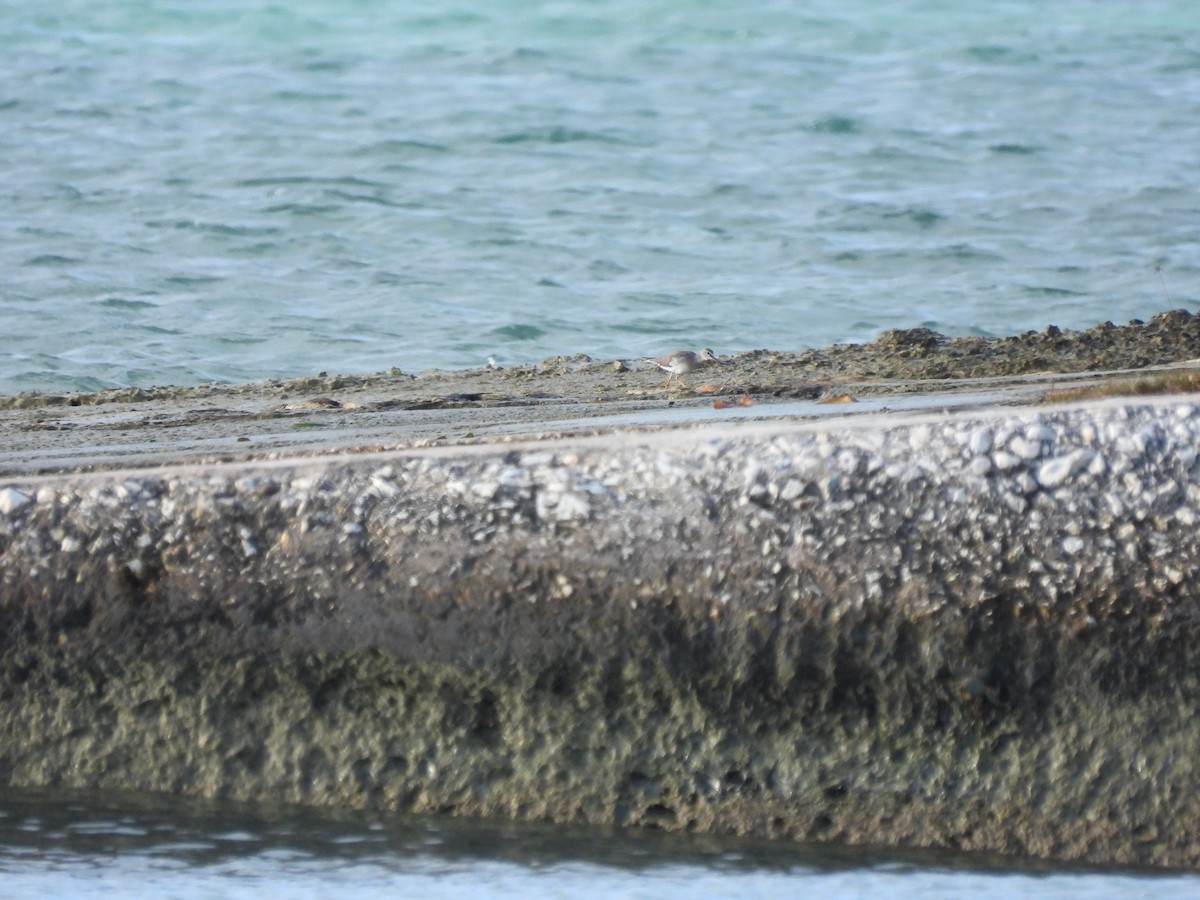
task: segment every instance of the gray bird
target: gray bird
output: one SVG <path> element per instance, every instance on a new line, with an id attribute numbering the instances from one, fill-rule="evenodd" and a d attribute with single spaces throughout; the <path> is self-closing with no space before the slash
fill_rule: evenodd
<path id="1" fill-rule="evenodd" d="M 662 370 L 668 373 L 664 386 L 674 379 L 682 383 L 682 376 L 690 373 L 710 363 L 719 361 L 713 350 L 706 348 L 699 351 L 682 350 L 673 352 L 649 361 Z"/>

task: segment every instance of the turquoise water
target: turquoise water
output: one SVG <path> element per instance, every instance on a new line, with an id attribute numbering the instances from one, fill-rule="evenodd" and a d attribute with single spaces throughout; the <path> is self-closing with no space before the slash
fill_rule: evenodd
<path id="1" fill-rule="evenodd" d="M 642 898 L 657 900 L 703 897 L 974 898 L 978 900 L 1022 898 L 1185 898 L 1200 893 L 1200 876 L 1175 873 L 1119 873 L 946 854 L 896 854 L 639 831 L 542 826 L 251 807 L 148 796 L 0 790 L 0 894 L 7 898 L 148 896 L 182 898 L 420 897 L 477 900 L 481 897 Z"/>
<path id="2" fill-rule="evenodd" d="M 581 352 L 608 359 L 655 354 L 681 346 L 790 349 L 871 338 L 884 328 L 928 325 L 952 334 L 1007 334 L 1052 323 L 1077 328 L 1194 304 L 1199 291 L 1200 10 L 1192 0 L 936 2 L 596 0 L 395 2 L 182 0 L 14 0 L 0 14 L 0 391 L 251 380 L 299 374 L 507 364 Z"/>

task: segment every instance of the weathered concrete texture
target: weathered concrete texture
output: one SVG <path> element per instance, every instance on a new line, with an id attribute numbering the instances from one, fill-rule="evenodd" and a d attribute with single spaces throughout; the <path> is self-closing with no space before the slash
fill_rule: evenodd
<path id="1" fill-rule="evenodd" d="M 63 477 L 0 486 L 0 777 L 9 784 L 102 786 L 318 803 L 724 831 L 813 840 L 956 847 L 1121 864 L 1200 866 L 1200 660 L 1198 406 L 1180 400 L 842 426 L 666 433 L 598 442 Z"/>

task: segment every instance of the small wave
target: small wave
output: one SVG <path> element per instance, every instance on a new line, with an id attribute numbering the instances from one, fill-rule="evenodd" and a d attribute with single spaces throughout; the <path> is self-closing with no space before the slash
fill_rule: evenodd
<path id="1" fill-rule="evenodd" d="M 353 203 L 366 203 L 390 208 L 405 209 L 419 208 L 421 205 L 408 202 L 400 203 L 383 197 L 365 194 L 353 193 L 335 189 L 325 191 L 326 196 L 344 200 Z"/>
<path id="2" fill-rule="evenodd" d="M 923 228 L 932 228 L 947 217 L 932 210 L 920 208 L 908 208 L 902 210 L 898 210 L 885 213 L 880 217 L 885 220 L 894 219 L 905 219 Z"/>
<path id="3" fill-rule="evenodd" d="M 1040 285 L 1023 285 L 1023 290 L 1027 293 L 1042 296 L 1065 297 L 1079 297 L 1086 296 L 1085 292 L 1056 287 Z"/>
<path id="4" fill-rule="evenodd" d="M 369 156 L 382 155 L 391 157 L 449 153 L 451 148 L 443 144 L 414 140 L 390 139 L 370 143 L 353 151 L 353 156 Z"/>
<path id="5" fill-rule="evenodd" d="M 239 226 L 193 220 L 151 220 L 144 223 L 147 228 L 164 229 L 191 230 L 207 233 L 229 236 L 246 236 L 279 235 L 283 230 L 276 226 Z"/>
<path id="6" fill-rule="evenodd" d="M 268 337 L 260 336 L 238 335 L 234 336 L 228 335 L 222 335 L 214 338 L 213 343 L 220 345 L 232 346 L 253 345 L 265 343 L 268 341 Z"/>
<path id="7" fill-rule="evenodd" d="M 184 275 L 176 275 L 163 278 L 164 283 L 179 286 L 196 286 L 216 283 L 224 280 L 222 277 L 209 275 L 196 275 L 192 276 Z"/>
<path id="8" fill-rule="evenodd" d="M 338 93 L 284 89 L 274 92 L 269 96 L 272 101 L 308 103 L 315 102 L 319 103 L 340 102 L 348 99 L 345 94 Z"/>
<path id="9" fill-rule="evenodd" d="M 1038 61 L 1039 57 L 1034 53 L 1027 50 L 999 44 L 988 44 L 971 46 L 966 49 L 966 55 L 973 60 L 988 63 L 1032 63 Z"/>
<path id="10" fill-rule="evenodd" d="M 499 144 L 514 144 L 533 143 L 560 144 L 580 142 L 593 142 L 618 145 L 630 144 L 630 141 L 608 134 L 578 129 L 573 129 L 562 126 L 556 126 L 547 128 L 537 128 L 508 134 L 498 138 L 494 141 Z"/>
<path id="11" fill-rule="evenodd" d="M 93 106 L 89 107 L 59 107 L 54 110 L 54 115 L 63 117 L 74 116 L 93 119 L 111 119 L 113 116 L 113 112 L 106 108 L 99 106 Z"/>
<path id="12" fill-rule="evenodd" d="M 588 275 L 594 278 L 602 280 L 608 280 L 622 276 L 630 272 L 627 268 L 614 261 L 607 259 L 599 259 L 591 262 L 587 268 Z"/>
<path id="13" fill-rule="evenodd" d="M 100 301 L 99 305 L 109 308 L 133 310 L 138 309 L 157 308 L 157 304 L 145 301 L 137 300 L 131 300 L 119 297 L 109 297 Z"/>
<path id="14" fill-rule="evenodd" d="M 304 64 L 302 67 L 303 71 L 311 72 L 326 73 L 324 72 L 340 73 L 350 71 L 357 64 L 351 61 L 336 59 L 319 59 Z"/>
<path id="15" fill-rule="evenodd" d="M 853 117 L 838 115 L 832 115 L 817 119 L 810 123 L 806 130 L 814 133 L 831 134 L 858 134 L 863 130 L 861 122 Z"/>
<path id="16" fill-rule="evenodd" d="M 320 204 L 286 203 L 265 207 L 262 212 L 271 214 L 285 213 L 300 216 L 317 216 L 329 214 L 342 209 L 341 205 L 333 204 Z"/>
<path id="17" fill-rule="evenodd" d="M 957 243 L 937 248 L 926 254 L 927 258 L 961 260 L 1004 260 L 1003 255 L 994 252 L 983 250 L 968 243 Z"/>
<path id="18" fill-rule="evenodd" d="M 318 176 L 272 176 L 241 179 L 234 182 L 235 187 L 282 187 L 300 185 L 310 185 L 386 189 L 389 185 L 383 182 L 360 178 L 355 176 L 334 177 Z"/>
<path id="19" fill-rule="evenodd" d="M 373 284 L 392 286 L 439 286 L 439 282 L 410 275 L 387 271 L 381 271 L 372 275 L 371 280 Z"/>
<path id="20" fill-rule="evenodd" d="M 494 329 L 488 334 L 496 337 L 520 341 L 535 340 L 545 335 L 546 331 L 534 325 L 522 324 L 512 324 Z"/>
<path id="21" fill-rule="evenodd" d="M 83 261 L 78 258 L 64 256 L 56 254 L 42 254 L 24 261 L 23 266 L 40 267 L 78 264 Z"/>

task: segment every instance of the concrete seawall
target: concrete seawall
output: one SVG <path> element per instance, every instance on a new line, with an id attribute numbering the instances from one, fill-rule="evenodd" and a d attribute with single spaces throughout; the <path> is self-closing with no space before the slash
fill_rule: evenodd
<path id="1" fill-rule="evenodd" d="M 0 485 L 0 780 L 13 785 L 68 785 L 742 833 L 802 840 L 964 848 L 1113 864 L 1200 866 L 1200 589 L 1200 406 L 1188 399 L 797 426 L 778 423 L 515 445 L 39 477 Z"/>

